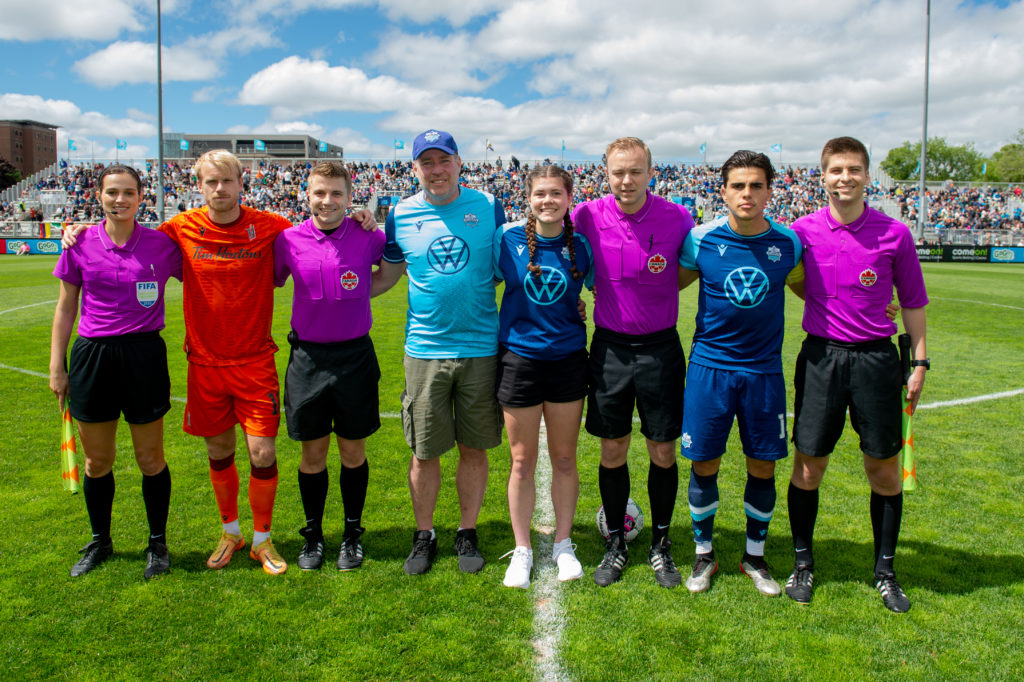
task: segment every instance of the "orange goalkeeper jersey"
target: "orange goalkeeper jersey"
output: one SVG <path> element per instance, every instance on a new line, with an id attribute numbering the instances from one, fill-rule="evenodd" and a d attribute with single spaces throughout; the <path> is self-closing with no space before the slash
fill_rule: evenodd
<path id="1" fill-rule="evenodd" d="M 278 349 L 271 336 L 273 305 L 273 242 L 279 233 L 291 225 L 284 217 L 242 206 L 239 218 L 231 224 L 224 225 L 211 222 L 206 208 L 188 210 L 163 224 L 160 229 L 177 242 L 183 253 L 183 300 L 186 331 L 184 349 L 189 361 L 201 365 L 223 366 L 249 363 Z"/>

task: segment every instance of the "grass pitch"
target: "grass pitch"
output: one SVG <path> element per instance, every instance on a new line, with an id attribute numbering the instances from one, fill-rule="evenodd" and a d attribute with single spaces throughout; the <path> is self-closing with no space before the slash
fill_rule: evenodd
<path id="1" fill-rule="evenodd" d="M 302 572 L 293 565 L 285 576 L 268 577 L 242 552 L 222 572 L 207 571 L 204 561 L 220 532 L 202 442 L 180 432 L 183 402 L 174 402 L 166 421 L 166 449 L 173 479 L 169 540 L 173 572 L 148 584 L 142 578 L 147 527 L 127 427 L 120 428 L 113 530 L 115 557 L 84 579 L 71 580 L 66 573 L 89 536 L 83 498 L 62 492 L 59 477 L 59 415 L 46 383 L 50 323 L 57 290 L 50 257 L 0 259 L 0 396 L 4 406 L 0 429 L 0 651 L 10 678 L 136 678 L 525 679 L 538 674 L 533 618 L 540 589 L 510 590 L 500 584 L 506 564 L 497 558 L 513 545 L 504 494 L 508 468 L 508 445 L 492 450 L 489 486 L 480 522 L 481 548 L 490 562 L 479 576 L 459 574 L 451 547 L 458 518 L 453 455 L 446 456 L 438 511 L 439 559 L 428 575 L 410 578 L 401 571 L 414 529 L 406 481 L 408 458 L 399 420 L 389 415 L 369 442 L 370 487 L 364 519 L 367 560 L 358 572 Z M 1024 417 L 1024 394 L 922 410 L 914 420 L 920 489 L 908 494 L 896 568 L 914 606 L 905 616 L 887 612 L 870 582 L 872 550 L 867 491 L 855 435 L 847 429 L 825 479 L 816 538 L 815 601 L 809 606 L 761 597 L 737 567 L 743 544 L 743 461 L 734 437 L 723 465 L 715 545 L 721 568 L 709 593 L 698 595 L 657 587 L 645 562 L 649 531 L 637 538 L 622 582 L 601 590 L 591 580 L 604 549 L 596 530 L 598 441 L 584 433 L 580 443 L 581 494 L 573 536 L 588 575 L 580 581 L 559 586 L 562 629 L 552 668 L 573 679 L 788 678 L 1017 678 L 1024 667 L 1024 557 L 1014 533 L 1024 517 L 1021 422 Z M 1024 268 L 995 265 L 925 264 L 929 296 L 929 372 L 922 405 L 1024 388 Z M 373 337 L 382 367 L 381 410 L 398 414 L 406 284 L 402 283 L 375 302 Z M 281 475 L 274 522 L 275 543 L 291 563 L 301 547 L 302 514 L 295 475 L 300 450 L 281 430 L 278 444 Z M 792 564 L 785 496 L 790 462 L 781 462 L 777 477 L 779 499 L 767 546 L 767 560 L 782 583 Z M 179 285 L 169 287 L 167 339 L 174 396 L 186 393 Z M 693 558 L 685 491 L 688 468 L 683 462 L 673 533 L 675 558 L 684 572 Z M 333 481 L 325 521 L 329 552 L 337 552 L 342 525 L 336 453 L 328 460 Z M 634 497 L 645 511 L 647 457 L 638 432 L 630 454 Z M 801 336 L 799 302 L 789 294 L 785 370 L 790 378 Z M 290 287 L 278 291 L 274 336 L 283 345 L 288 326 Z M 696 291 L 681 292 L 680 335 L 692 336 Z M 276 357 L 283 375 L 287 347 Z M 238 456 L 245 490 L 246 457 Z M 243 530 L 250 519 L 242 501 Z"/>

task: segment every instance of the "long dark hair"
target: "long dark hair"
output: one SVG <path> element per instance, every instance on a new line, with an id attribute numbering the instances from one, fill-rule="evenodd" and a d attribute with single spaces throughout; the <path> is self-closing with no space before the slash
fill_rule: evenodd
<path id="1" fill-rule="evenodd" d="M 567 195 L 571 201 L 573 190 L 573 180 L 571 175 L 564 169 L 556 165 L 549 164 L 534 167 L 528 174 L 525 181 L 525 191 L 528 205 L 532 191 L 533 181 L 539 178 L 557 178 L 562 181 Z M 527 268 L 536 277 L 540 276 L 541 268 L 534 263 L 537 239 L 536 234 L 536 216 L 531 210 L 528 215 L 525 226 L 529 259 Z M 573 225 L 570 216 L 571 211 L 567 210 L 563 219 L 563 235 L 569 254 L 571 266 L 571 273 L 574 280 L 579 280 L 583 276 L 576 268 Z"/>

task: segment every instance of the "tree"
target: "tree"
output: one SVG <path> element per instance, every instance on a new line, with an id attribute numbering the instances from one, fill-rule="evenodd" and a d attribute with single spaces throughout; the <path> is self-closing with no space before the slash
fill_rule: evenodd
<path id="1" fill-rule="evenodd" d="M 963 181 L 982 179 L 982 168 L 986 160 L 974 147 L 972 142 L 961 145 L 949 145 L 943 137 L 929 138 L 927 153 L 927 180 L 932 181 L 950 180 Z M 901 146 L 891 149 L 880 165 L 892 178 L 899 180 L 908 180 L 919 176 L 919 164 L 921 152 L 920 142 L 912 144 L 906 140 Z"/>
<path id="2" fill-rule="evenodd" d="M 988 162 L 986 178 L 996 182 L 1008 182 L 1015 183 L 1024 182 L 1024 127 L 1017 132 L 1013 142 L 1004 146 L 992 155 Z"/>
<path id="3" fill-rule="evenodd" d="M 21 174 L 15 167 L 2 157 L 0 157 L 0 190 L 5 189 L 15 184 L 21 180 Z"/>

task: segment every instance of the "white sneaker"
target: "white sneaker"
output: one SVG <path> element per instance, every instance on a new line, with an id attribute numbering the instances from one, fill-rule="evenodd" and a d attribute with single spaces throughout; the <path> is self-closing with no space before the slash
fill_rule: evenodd
<path id="1" fill-rule="evenodd" d="M 559 569 L 558 578 L 561 581 L 567 581 L 582 578 L 584 574 L 583 567 L 575 555 L 574 551 L 575 545 L 571 543 L 571 538 L 567 538 L 553 545 L 552 558 L 557 564 Z"/>
<path id="2" fill-rule="evenodd" d="M 509 567 L 507 568 L 503 582 L 505 586 L 525 589 L 529 587 L 530 583 L 530 577 L 533 564 L 533 554 L 532 550 L 523 546 L 516 546 L 514 550 L 505 554 L 501 558 L 511 555 L 512 556 Z"/>

